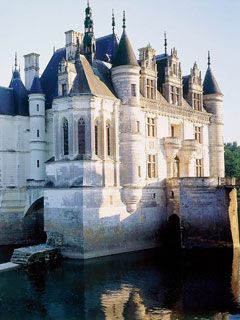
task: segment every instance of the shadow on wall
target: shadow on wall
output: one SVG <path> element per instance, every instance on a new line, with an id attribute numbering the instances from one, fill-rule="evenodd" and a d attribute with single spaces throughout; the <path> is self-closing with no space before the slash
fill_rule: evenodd
<path id="1" fill-rule="evenodd" d="M 23 237 L 27 239 L 31 243 L 41 243 L 46 241 L 46 234 L 44 231 L 44 199 L 42 196 L 41 198 L 35 201 L 30 207 L 26 213 L 23 219 L 22 230 L 23 228 Z"/>

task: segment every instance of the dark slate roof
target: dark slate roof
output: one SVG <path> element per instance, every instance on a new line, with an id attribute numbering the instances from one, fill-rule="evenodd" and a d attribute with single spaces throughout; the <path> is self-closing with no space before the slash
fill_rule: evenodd
<path id="1" fill-rule="evenodd" d="M 92 94 L 98 96 L 105 96 L 114 97 L 113 93 L 112 93 L 106 85 L 101 81 L 99 77 L 95 75 L 91 66 L 85 56 L 81 55 L 75 63 L 77 74 L 72 87 L 71 94 Z"/>
<path id="2" fill-rule="evenodd" d="M 184 76 L 183 79 L 183 97 L 186 98 L 187 98 L 189 90 L 189 85 L 190 75 L 186 75 L 188 76 Z"/>
<path id="3" fill-rule="evenodd" d="M 96 59 L 99 60 L 112 63 L 115 57 L 118 46 L 118 39 L 116 35 L 117 34 L 111 34 L 97 39 L 96 42 Z"/>
<path id="4" fill-rule="evenodd" d="M 15 70 L 13 73 L 13 75 L 10 83 L 9 88 L 13 89 L 13 93 L 15 109 L 15 115 L 28 116 L 29 116 L 28 94 L 28 93 L 20 77 L 20 75 L 19 71 Z"/>
<path id="5" fill-rule="evenodd" d="M 165 68 L 167 67 L 168 59 L 168 55 L 162 54 L 161 55 L 157 55 L 156 58 L 157 68 L 158 76 L 157 83 L 157 87 L 160 92 L 162 92 L 162 86 L 164 82 L 165 84 Z"/>
<path id="6" fill-rule="evenodd" d="M 41 86 L 44 93 L 46 97 L 46 109 L 47 109 L 51 108 L 52 102 L 55 97 L 57 97 L 58 93 L 58 82 L 57 84 L 58 76 L 58 70 L 59 64 L 62 60 L 63 58 L 66 59 L 66 49 L 64 48 L 56 51 L 53 55 L 48 64 L 41 77 Z"/>
<path id="7" fill-rule="evenodd" d="M 113 67 L 121 66 L 126 65 L 135 66 L 139 66 L 135 55 L 129 39 L 127 35 L 125 29 L 122 34 L 118 48 L 116 54 L 115 59 L 114 57 Z"/>
<path id="8" fill-rule="evenodd" d="M 43 94 L 43 90 L 42 89 L 40 80 L 38 76 L 35 76 L 31 87 L 30 94 Z"/>
<path id="9" fill-rule="evenodd" d="M 221 94 L 222 96 L 222 93 L 213 74 L 211 70 L 210 65 L 207 70 L 203 84 L 203 93 L 204 95 L 211 94 Z"/>
<path id="10" fill-rule="evenodd" d="M 9 115 L 13 116 L 17 114 L 16 113 L 14 101 L 13 89 L 12 88 L 8 88 L 0 87 L 0 114 L 5 115 Z"/>

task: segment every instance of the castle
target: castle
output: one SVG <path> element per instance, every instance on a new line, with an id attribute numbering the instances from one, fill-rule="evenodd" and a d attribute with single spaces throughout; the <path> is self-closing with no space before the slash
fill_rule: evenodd
<path id="1" fill-rule="evenodd" d="M 224 177 L 223 111 L 223 96 L 211 70 L 209 56 L 207 70 L 204 81 L 195 62 L 188 75 L 183 77 L 176 49 L 167 52 L 167 41 L 165 37 L 165 53 L 157 55 L 155 50 L 149 45 L 140 49 L 138 61 L 127 35 L 125 13 L 123 19 L 123 30 L 120 41 L 115 32 L 115 20 L 112 16 L 112 34 L 95 39 L 91 7 L 89 3 L 85 11 L 84 33 L 72 31 L 66 32 L 66 46 L 55 51 L 43 73 L 39 77 L 39 53 L 25 54 L 25 84 L 22 82 L 16 61 L 9 88 L 0 87 L 0 202 L 0 220 L 3 231 L 0 236 L 0 244 L 23 243 L 42 234 L 43 220 L 49 243 L 58 245 L 67 256 L 85 258 L 153 247 L 157 245 L 169 216 L 169 209 L 175 196 L 176 185 L 181 177 L 189 178 L 192 183 L 201 184 L 205 178 L 216 180 Z"/>

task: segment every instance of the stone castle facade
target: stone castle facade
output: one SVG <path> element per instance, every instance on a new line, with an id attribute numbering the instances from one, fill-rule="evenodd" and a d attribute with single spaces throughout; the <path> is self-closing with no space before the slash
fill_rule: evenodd
<path id="1" fill-rule="evenodd" d="M 9 88 L 0 87 L 0 202 L 0 220 L 5 231 L 0 237 L 0 244 L 23 242 L 44 230 L 39 230 L 39 220 L 43 219 L 42 211 L 44 206 L 44 229 L 47 234 L 49 243 L 61 246 L 63 253 L 69 256 L 84 258 L 153 247 L 159 243 L 169 216 L 168 201 L 175 193 L 168 188 L 168 181 L 185 177 L 200 180 L 209 177 L 215 179 L 224 177 L 223 108 L 223 97 L 210 66 L 210 56 L 204 82 L 196 62 L 192 67 L 188 76 L 183 76 L 176 49 L 168 53 L 165 38 L 165 52 L 158 55 L 150 45 L 139 49 L 138 61 L 126 32 L 125 14 L 123 21 L 123 32 L 119 42 L 115 29 L 115 20 L 113 15 L 113 33 L 95 40 L 91 7 L 87 5 L 84 32 L 66 31 L 66 44 L 64 48 L 55 51 L 41 77 L 39 75 L 39 54 L 32 53 L 25 56 L 25 86 L 22 81 L 16 63 Z M 24 221 L 29 212 L 38 212 L 40 216 Z"/>

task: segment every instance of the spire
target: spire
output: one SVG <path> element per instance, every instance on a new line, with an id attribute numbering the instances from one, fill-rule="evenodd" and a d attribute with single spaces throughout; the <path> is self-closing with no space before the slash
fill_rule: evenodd
<path id="1" fill-rule="evenodd" d="M 83 41 L 84 49 L 84 53 L 86 56 L 91 65 L 95 56 L 96 48 L 96 43 L 95 39 L 93 26 L 92 11 L 89 5 L 89 0 L 87 3 L 87 7 L 85 10 L 85 22 L 84 20 L 85 32 Z"/>
<path id="2" fill-rule="evenodd" d="M 125 16 L 125 12 L 124 10 L 123 17 L 123 31 L 119 44 L 116 54 L 115 59 L 114 57 L 113 67 L 121 66 L 125 65 L 132 66 L 139 66 L 131 44 L 129 39 L 125 30 L 126 28 L 126 23 L 125 25 L 126 20 Z"/>
<path id="3" fill-rule="evenodd" d="M 221 94 L 222 96 L 222 93 L 214 76 L 211 69 L 211 64 L 210 51 L 208 51 L 208 66 L 204 80 L 203 85 L 203 93 L 204 95 L 213 94 Z"/>
<path id="4" fill-rule="evenodd" d="M 164 45 L 165 51 L 165 55 L 167 55 L 167 39 L 166 32 L 164 32 Z"/>
<path id="5" fill-rule="evenodd" d="M 15 70 L 17 70 L 18 63 L 17 58 L 17 52 L 15 52 Z"/>
<path id="6" fill-rule="evenodd" d="M 115 33 L 115 27 L 116 25 L 115 20 L 114 9 L 112 9 L 112 31 L 114 35 Z"/>
<path id="7" fill-rule="evenodd" d="M 123 26 L 123 31 L 125 31 L 126 27 L 126 18 L 125 9 L 123 12 L 123 24 L 122 28 Z"/>

